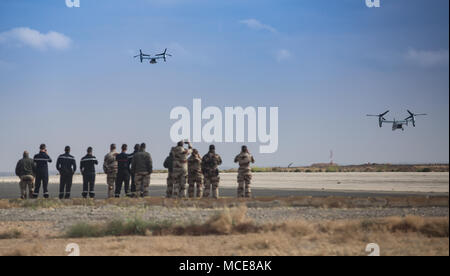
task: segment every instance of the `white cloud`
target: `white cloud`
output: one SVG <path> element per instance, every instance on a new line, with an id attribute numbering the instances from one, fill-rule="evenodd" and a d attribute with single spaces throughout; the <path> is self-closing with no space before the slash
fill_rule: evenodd
<path id="1" fill-rule="evenodd" d="M 21 27 L 19 28 L 15 28 L 5 32 L 0 33 L 0 43 L 8 43 L 12 44 L 16 46 L 28 46 L 39 50 L 54 49 L 61 50 L 69 48 L 71 44 L 71 39 L 63 34 L 57 32 L 51 31 L 45 34 L 27 27 Z"/>
<path id="2" fill-rule="evenodd" d="M 276 52 L 275 57 L 278 62 L 281 62 L 288 59 L 292 57 L 292 56 L 291 52 L 285 49 L 281 49 Z"/>
<path id="3" fill-rule="evenodd" d="M 269 31 L 273 33 L 276 33 L 277 31 L 275 28 L 269 25 L 264 24 L 259 21 L 255 19 L 247 19 L 239 21 L 239 23 L 243 24 L 252 29 L 259 30 L 264 30 Z"/>
<path id="4" fill-rule="evenodd" d="M 409 49 L 405 56 L 405 60 L 412 62 L 421 66 L 428 67 L 440 66 L 449 64 L 449 51 L 447 50 L 443 50 L 431 51 L 421 50 Z"/>

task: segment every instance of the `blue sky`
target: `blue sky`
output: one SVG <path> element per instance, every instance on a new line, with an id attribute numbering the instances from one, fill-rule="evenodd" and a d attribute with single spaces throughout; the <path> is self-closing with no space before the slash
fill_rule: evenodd
<path id="1" fill-rule="evenodd" d="M 449 162 L 449 0 L 381 0 L 381 8 L 367 8 L 363 0 L 280 0 L 225 0 L 217 1 L 195 0 L 137 0 L 131 1 L 109 0 L 81 0 L 81 8 L 67 8 L 64 0 L 33 1 L 29 0 L 2 0 L 0 4 L 0 165 L 0 171 L 12 171 L 23 150 L 36 152 L 40 142 L 48 144 L 50 155 L 56 158 L 67 144 L 72 146 L 74 155 L 80 159 L 88 146 L 93 146 L 97 157 L 103 157 L 111 142 L 133 144 L 147 141 L 156 166 L 160 167 L 171 146 L 169 131 L 173 123 L 168 116 L 175 105 L 191 108 L 193 98 L 201 98 L 204 106 L 279 106 L 279 149 L 275 154 L 258 154 L 258 144 L 249 144 L 259 166 L 286 166 L 290 163 L 301 165 L 328 161 L 329 151 L 333 149 L 336 162 L 343 164 L 370 162 Z M 379 130 L 376 120 L 364 116 L 368 113 L 379 113 L 390 109 L 389 118 L 405 119 L 407 109 L 430 115 L 419 119 L 417 128 L 408 127 L 405 132 L 391 132 L 389 125 Z M 153 55 L 167 47 L 174 56 L 169 62 L 155 65 L 141 64 L 132 58 L 140 48 Z M 241 144 L 217 144 L 226 166 L 230 168 Z M 195 145 L 203 154 L 209 145 L 203 143 Z"/>

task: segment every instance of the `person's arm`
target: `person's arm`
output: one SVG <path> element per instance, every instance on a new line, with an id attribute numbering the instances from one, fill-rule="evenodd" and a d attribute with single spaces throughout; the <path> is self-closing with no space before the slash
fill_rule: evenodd
<path id="1" fill-rule="evenodd" d="M 167 157 L 164 162 L 163 164 L 164 168 L 168 168 L 167 169 L 169 168 L 168 161 L 169 157 Z"/>
<path id="2" fill-rule="evenodd" d="M 131 173 L 134 174 L 135 174 L 136 164 L 136 160 L 135 155 L 132 160 L 131 169 Z"/>
<path id="3" fill-rule="evenodd" d="M 76 161 L 75 158 L 72 160 L 73 172 L 74 175 L 77 169 Z"/>
<path id="4" fill-rule="evenodd" d="M 108 162 L 107 164 L 108 160 L 108 155 L 106 155 L 104 159 L 103 169 L 105 174 L 109 173 L 108 172 Z"/>
<path id="5" fill-rule="evenodd" d="M 234 163 L 238 163 L 239 161 L 239 155 L 237 155 L 234 160 Z"/>
<path id="6" fill-rule="evenodd" d="M 221 165 L 222 164 L 222 160 L 220 156 L 218 154 L 218 165 Z"/>
<path id="7" fill-rule="evenodd" d="M 132 159 L 127 156 L 127 168 L 129 173 L 131 174 L 131 165 Z"/>
<path id="8" fill-rule="evenodd" d="M 52 159 L 50 157 L 47 153 L 45 153 L 49 163 L 52 163 Z"/>
<path id="9" fill-rule="evenodd" d="M 251 156 L 251 162 L 254 163 L 255 163 L 255 160 L 253 156 Z"/>
<path id="10" fill-rule="evenodd" d="M 20 178 L 20 169 L 21 161 L 19 160 L 16 165 L 15 173 L 17 177 L 18 175 Z"/>
<path id="11" fill-rule="evenodd" d="M 207 155 L 203 156 L 201 163 L 201 169 L 203 174 L 207 173 L 206 172 L 206 156 Z"/>
<path id="12" fill-rule="evenodd" d="M 32 171 L 34 177 L 36 174 L 37 167 L 35 162 L 33 160 L 32 165 Z"/>
<path id="13" fill-rule="evenodd" d="M 61 169 L 61 158 L 58 158 L 56 164 L 56 168 L 59 173 Z"/>
<path id="14" fill-rule="evenodd" d="M 149 158 L 148 162 L 149 172 L 150 174 L 153 173 L 153 163 L 151 155 L 149 153 Z"/>
<path id="15" fill-rule="evenodd" d="M 80 162 L 80 171 L 82 175 L 83 173 L 84 167 L 83 162 L 84 164 L 83 159 L 81 159 Z"/>

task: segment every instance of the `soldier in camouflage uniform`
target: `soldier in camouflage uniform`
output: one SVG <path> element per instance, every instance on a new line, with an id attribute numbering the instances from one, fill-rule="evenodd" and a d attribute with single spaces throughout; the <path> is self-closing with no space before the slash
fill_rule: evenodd
<path id="1" fill-rule="evenodd" d="M 249 152 L 246 146 L 243 146 L 240 154 L 236 156 L 234 162 L 239 164 L 238 177 L 237 176 L 238 186 L 237 197 L 244 197 L 251 198 L 251 190 L 250 183 L 251 185 L 252 175 L 250 165 L 250 163 L 255 163 L 253 156 Z"/>
<path id="2" fill-rule="evenodd" d="M 171 198 L 173 194 L 174 183 L 173 178 L 173 157 L 172 150 L 175 148 L 173 147 L 172 147 L 168 157 L 165 159 L 164 163 L 164 167 L 168 169 L 167 185 L 166 196 L 167 198 Z"/>
<path id="3" fill-rule="evenodd" d="M 104 172 L 107 176 L 108 195 L 108 199 L 114 197 L 114 191 L 118 170 L 118 163 L 115 157 L 119 154 L 116 151 L 116 146 L 115 144 L 111 144 L 110 148 L 110 152 L 105 156 L 104 161 L 103 168 Z"/>
<path id="4" fill-rule="evenodd" d="M 203 195 L 203 176 L 201 168 L 202 159 L 198 151 L 199 150 L 194 149 L 191 156 L 189 157 L 188 162 L 188 182 L 189 186 L 188 191 L 188 196 L 193 199 L 195 192 L 195 184 L 197 188 L 196 197 L 200 199 Z"/>
<path id="5" fill-rule="evenodd" d="M 210 193 L 210 189 L 213 197 L 217 199 L 219 196 L 219 192 L 218 190 L 220 179 L 218 166 L 222 164 L 222 160 L 220 156 L 215 153 L 215 146 L 210 144 L 209 151 L 207 154 L 203 156 L 202 161 L 202 171 L 204 175 L 205 180 L 204 181 L 204 192 L 203 197 L 209 197 Z"/>
<path id="6" fill-rule="evenodd" d="M 29 154 L 26 150 L 23 154 L 23 159 L 19 160 L 16 166 L 15 173 L 21 179 L 19 184 L 21 192 L 21 199 L 32 198 L 33 190 L 34 178 L 36 170 L 36 165 L 33 160 L 34 159 L 29 158 Z"/>
<path id="7" fill-rule="evenodd" d="M 186 197 L 186 179 L 188 171 L 187 164 L 187 158 L 192 152 L 192 146 L 190 142 L 185 142 L 181 141 L 177 143 L 177 147 L 173 148 L 172 152 L 173 158 L 173 175 L 174 187 L 173 196 L 182 198 Z M 188 149 L 183 148 L 184 143 L 188 144 Z"/>
<path id="8" fill-rule="evenodd" d="M 150 153 L 146 152 L 146 143 L 141 143 L 139 152 L 134 155 L 132 163 L 131 168 L 132 173 L 135 174 L 136 191 L 133 197 L 145 197 L 149 195 L 150 178 L 153 171 L 153 162 Z"/>

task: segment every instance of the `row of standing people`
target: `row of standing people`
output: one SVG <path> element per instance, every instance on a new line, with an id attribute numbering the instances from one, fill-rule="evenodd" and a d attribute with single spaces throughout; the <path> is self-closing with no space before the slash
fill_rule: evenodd
<path id="1" fill-rule="evenodd" d="M 208 153 L 201 158 L 197 150 L 188 142 L 179 142 L 171 151 L 164 163 L 164 167 L 168 168 L 169 172 L 167 180 L 167 197 L 186 197 L 186 180 L 189 184 L 188 197 L 207 197 L 211 194 L 215 199 L 220 195 L 218 190 L 220 179 L 218 166 L 222 164 L 221 157 L 215 153 L 215 146 L 211 145 Z M 143 142 L 141 145 L 135 145 L 133 153 L 127 154 L 127 145 L 122 145 L 121 154 L 117 153 L 115 144 L 110 145 L 110 151 L 104 158 L 103 169 L 107 177 L 108 197 L 120 197 L 123 185 L 126 196 L 134 197 L 143 197 L 148 196 L 148 190 L 150 182 L 150 176 L 153 171 L 153 162 L 150 154 L 146 152 L 146 146 Z M 35 155 L 33 159 L 29 158 L 29 153 L 25 151 L 22 159 L 16 164 L 16 175 L 20 177 L 21 198 L 38 198 L 42 184 L 44 198 L 49 198 L 48 187 L 48 163 L 53 162 L 48 154 L 45 144 L 41 144 L 39 153 Z M 71 191 L 73 176 L 77 169 L 75 158 L 70 153 L 70 147 L 66 146 L 65 153 L 58 157 L 56 167 L 60 174 L 59 199 L 70 199 Z M 238 197 L 251 197 L 250 183 L 252 178 L 250 164 L 255 162 L 253 157 L 244 145 L 240 154 L 236 156 L 234 162 L 239 163 L 238 180 Z M 95 198 L 95 178 L 96 174 L 95 167 L 99 162 L 93 154 L 93 148 L 89 147 L 86 155 L 80 161 L 80 168 L 83 178 L 83 188 L 82 197 Z M 188 144 L 188 149 L 184 148 L 184 143 Z"/>
<path id="2" fill-rule="evenodd" d="M 222 160 L 219 154 L 217 154 L 214 145 L 210 145 L 208 153 L 201 157 L 198 150 L 192 148 L 192 145 L 188 142 L 179 142 L 176 147 L 172 148 L 169 155 L 164 162 L 164 167 L 168 169 L 167 188 L 166 197 L 197 197 L 199 198 L 212 196 L 214 198 L 219 198 L 219 193 L 220 176 L 218 167 L 222 164 Z M 246 146 L 242 146 L 241 153 L 235 157 L 234 162 L 239 164 L 238 177 L 238 188 L 237 197 L 251 197 L 251 183 L 252 177 L 250 164 L 255 162 L 254 158 L 249 152 Z M 187 149 L 183 146 L 185 144 L 189 145 Z M 186 185 L 188 188 L 186 192 Z"/>
<path id="3" fill-rule="evenodd" d="M 107 177 L 108 193 L 108 197 L 120 196 L 122 184 L 124 184 L 126 196 L 145 196 L 148 194 L 149 178 L 153 170 L 151 155 L 145 151 L 146 146 L 144 142 L 143 144 L 135 146 L 135 151 L 131 154 L 127 154 L 127 145 L 122 145 L 122 151 L 120 154 L 116 152 L 116 144 L 111 144 L 109 153 L 104 158 L 103 169 Z M 42 185 L 44 198 L 49 198 L 48 184 L 49 180 L 48 165 L 52 160 L 48 154 L 45 144 L 41 144 L 39 153 L 35 155 L 33 159 L 29 158 L 29 153 L 25 151 L 22 159 L 18 161 L 15 171 L 16 175 L 20 178 L 21 199 L 34 198 L 38 198 Z M 70 146 L 65 146 L 65 153 L 59 156 L 56 163 L 56 168 L 60 174 L 59 199 L 69 199 L 71 195 L 73 176 L 77 170 L 76 158 L 70 154 Z M 80 170 L 83 177 L 83 190 L 82 195 L 85 199 L 86 197 L 95 198 L 95 189 L 96 171 L 95 166 L 98 165 L 98 160 L 93 154 L 93 148 L 89 147 L 86 154 L 80 161 Z M 130 188 L 130 179 L 131 181 L 131 191 Z"/>

